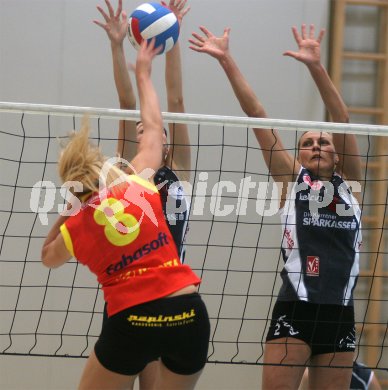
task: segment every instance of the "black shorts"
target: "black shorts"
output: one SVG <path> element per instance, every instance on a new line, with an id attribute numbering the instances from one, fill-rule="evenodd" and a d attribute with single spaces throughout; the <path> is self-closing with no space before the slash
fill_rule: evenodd
<path id="1" fill-rule="evenodd" d="M 353 352 L 355 349 L 355 331 L 354 308 L 350 306 L 315 304 L 302 301 L 291 302 L 277 301 L 273 310 L 271 323 L 267 335 L 267 341 L 290 337 L 298 339 L 303 341 L 311 347 L 311 356 L 328 353 L 341 352 Z"/>
<path id="2" fill-rule="evenodd" d="M 156 300 L 126 309 L 104 320 L 101 334 L 95 346 L 95 353 L 100 363 L 109 370 L 124 375 L 135 375 L 141 372 L 149 362 L 160 358 L 167 368 L 177 374 L 186 375 L 194 374 L 202 369 L 206 363 L 210 333 L 210 324 L 208 314 L 204 303 L 198 293 L 194 293 Z"/>

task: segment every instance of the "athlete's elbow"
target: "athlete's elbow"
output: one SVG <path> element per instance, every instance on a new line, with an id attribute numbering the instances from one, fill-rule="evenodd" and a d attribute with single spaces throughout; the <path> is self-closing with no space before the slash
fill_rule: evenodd
<path id="1" fill-rule="evenodd" d="M 244 111 L 248 117 L 257 118 L 266 118 L 267 116 L 267 115 L 264 109 L 260 106 L 259 107 L 255 106 L 248 106 L 250 107 L 245 107 L 245 109 Z"/>
<path id="2" fill-rule="evenodd" d="M 338 113 L 337 115 L 333 115 L 332 118 L 333 122 L 344 123 L 348 123 L 350 122 L 350 118 L 348 113 L 346 112 L 342 112 L 344 113 Z"/>
<path id="3" fill-rule="evenodd" d="M 184 106 L 184 101 L 183 96 L 177 96 L 179 97 L 169 98 L 168 101 L 168 110 L 171 112 L 183 112 L 185 111 Z"/>
<path id="4" fill-rule="evenodd" d="M 135 110 L 136 108 L 136 101 L 129 101 L 126 97 L 124 98 L 119 98 L 119 103 L 120 109 L 125 110 Z"/>
<path id="5" fill-rule="evenodd" d="M 44 266 L 48 268 L 56 268 L 60 265 L 58 264 L 57 263 L 55 257 L 52 252 L 52 248 L 49 246 L 51 245 L 47 245 L 42 248 L 41 257 L 41 261 Z"/>

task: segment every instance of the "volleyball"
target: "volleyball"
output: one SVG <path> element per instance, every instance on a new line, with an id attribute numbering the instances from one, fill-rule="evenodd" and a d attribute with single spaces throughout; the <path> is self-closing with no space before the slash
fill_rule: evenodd
<path id="1" fill-rule="evenodd" d="M 177 41 L 179 36 L 179 23 L 174 13 L 169 9 L 161 4 L 151 2 L 153 3 L 144 3 L 137 7 L 131 14 L 128 21 L 128 39 L 137 51 L 144 39 L 150 40 L 155 37 L 156 38 L 155 47 L 162 46 L 161 54 L 168 52 L 174 45 Z"/>

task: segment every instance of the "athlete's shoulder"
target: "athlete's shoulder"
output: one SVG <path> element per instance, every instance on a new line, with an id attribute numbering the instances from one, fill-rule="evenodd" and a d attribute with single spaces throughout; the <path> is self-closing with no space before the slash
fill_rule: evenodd
<path id="1" fill-rule="evenodd" d="M 135 183 L 153 192 L 158 192 L 158 191 L 154 184 L 138 175 L 129 175 L 128 178 L 129 183 Z"/>

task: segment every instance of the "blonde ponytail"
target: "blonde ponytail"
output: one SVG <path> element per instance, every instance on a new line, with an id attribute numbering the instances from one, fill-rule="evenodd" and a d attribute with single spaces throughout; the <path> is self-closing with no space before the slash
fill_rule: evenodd
<path id="1" fill-rule="evenodd" d="M 109 164 L 107 177 L 100 177 L 101 171 L 107 160 L 99 147 L 94 145 L 89 142 L 89 136 L 90 130 L 89 119 L 86 115 L 82 120 L 81 128 L 79 132 L 74 132 L 70 135 L 70 139 L 66 146 L 62 150 L 58 163 L 58 167 L 59 175 L 63 183 L 72 181 L 83 183 L 83 193 L 90 191 L 95 192 L 101 190 L 99 187 L 101 181 L 104 186 L 109 186 L 113 183 L 117 184 L 118 181 L 124 181 L 127 175 L 114 165 Z"/>

